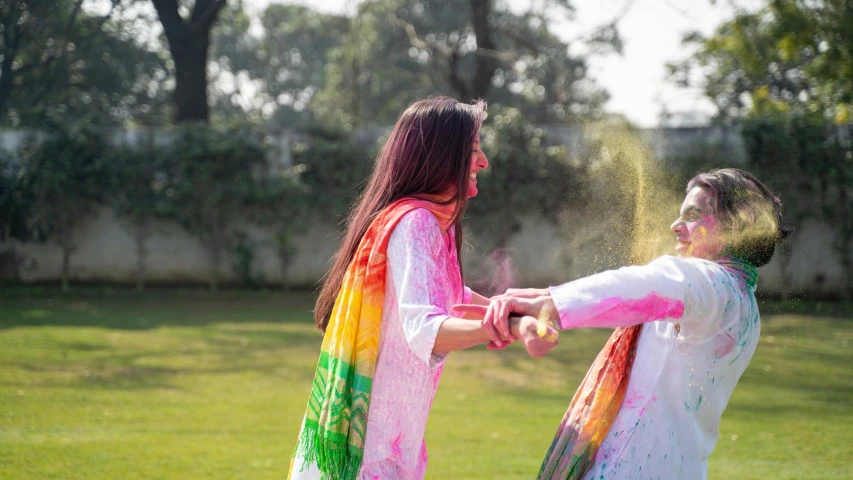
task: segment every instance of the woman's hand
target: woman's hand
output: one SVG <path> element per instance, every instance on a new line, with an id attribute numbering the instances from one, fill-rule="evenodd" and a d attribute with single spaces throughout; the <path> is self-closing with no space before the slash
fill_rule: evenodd
<path id="1" fill-rule="evenodd" d="M 490 342 L 487 348 L 491 350 L 501 350 L 517 339 L 521 339 L 530 355 L 535 357 L 542 356 L 555 346 L 559 334 L 555 327 L 558 321 L 558 316 L 550 295 L 530 298 L 521 298 L 506 295 L 492 298 L 488 307 L 477 305 L 457 305 L 453 307 L 454 314 L 471 319 L 482 318 L 482 326 L 490 338 Z"/>
<path id="2" fill-rule="evenodd" d="M 514 313 L 520 316 L 530 316 L 535 318 L 538 322 L 551 327 L 558 325 L 559 317 L 550 294 L 539 296 L 519 297 L 507 294 L 502 296 L 493 297 L 483 319 L 483 326 L 494 344 L 496 339 L 500 340 L 511 335 L 510 315 Z"/>

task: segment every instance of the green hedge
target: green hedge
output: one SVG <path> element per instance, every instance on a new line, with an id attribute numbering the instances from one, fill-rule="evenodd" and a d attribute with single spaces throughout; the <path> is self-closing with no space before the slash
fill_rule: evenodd
<path id="1" fill-rule="evenodd" d="M 234 271 L 246 286 L 265 283 L 253 274 L 251 265 L 259 244 L 272 245 L 281 259 L 283 279 L 296 251 L 294 241 L 316 217 L 338 221 L 344 217 L 372 168 L 375 150 L 363 147 L 347 133 L 320 127 L 301 132 L 292 146 L 292 168 L 272 168 L 265 160 L 268 153 L 264 132 L 253 126 L 215 127 L 196 123 L 171 130 L 171 141 L 162 146 L 115 147 L 96 130 L 82 126 L 57 129 L 27 142 L 17 155 L 0 153 L 0 239 L 57 240 L 64 250 L 64 283 L 75 248 L 74 228 L 96 205 L 109 205 L 131 225 L 136 244 L 138 287 L 144 288 L 147 242 L 156 219 L 174 221 L 198 238 L 207 250 L 210 267 L 210 288 L 218 288 L 218 273 L 226 258 L 231 258 Z M 609 216 L 619 214 L 612 205 L 622 205 L 633 184 L 606 168 L 605 151 L 613 132 L 604 128 L 603 141 L 585 140 L 583 150 L 570 155 L 564 146 L 554 145 L 544 130 L 528 122 L 518 110 L 494 108 L 481 136 L 492 167 L 480 174 L 479 195 L 470 203 L 466 223 L 476 235 L 480 250 L 502 249 L 520 228 L 522 218 L 534 213 L 549 222 L 556 222 L 563 211 L 586 212 L 591 207 L 605 205 Z M 822 218 L 837 230 L 834 248 L 841 257 L 853 292 L 853 166 L 852 129 L 790 116 L 748 119 L 741 127 L 748 160 L 741 167 L 754 172 L 782 194 L 788 219 L 795 227 L 807 218 Z M 665 168 L 681 177 L 676 186 L 698 171 L 726 165 L 726 160 L 709 151 L 707 156 L 670 160 Z M 253 239 L 236 227 L 245 221 L 268 227 L 269 239 Z"/>
<path id="2" fill-rule="evenodd" d="M 327 130 L 308 131 L 294 146 L 294 168 L 272 170 L 266 161 L 267 149 L 264 132 L 247 126 L 213 127 L 202 124 L 188 124 L 173 129 L 165 146 L 117 147 L 109 144 L 101 133 L 84 125 L 57 129 L 30 138 L 20 153 L 0 155 L 0 233 L 3 239 L 58 241 L 64 250 L 63 285 L 67 288 L 68 269 L 75 249 L 74 228 L 98 205 L 109 205 L 132 226 L 138 260 L 137 286 L 144 288 L 146 243 L 155 220 L 175 221 L 200 240 L 207 250 L 210 268 L 210 289 L 218 288 L 218 273 L 228 252 L 237 259 L 232 267 L 246 285 L 258 283 L 251 275 L 252 245 L 247 236 L 234 226 L 244 219 L 273 228 L 272 241 L 286 269 L 294 253 L 292 237 L 304 230 L 305 218 L 315 214 L 341 216 L 358 191 L 358 183 L 369 174 L 371 160 L 367 151 L 339 133 Z"/>

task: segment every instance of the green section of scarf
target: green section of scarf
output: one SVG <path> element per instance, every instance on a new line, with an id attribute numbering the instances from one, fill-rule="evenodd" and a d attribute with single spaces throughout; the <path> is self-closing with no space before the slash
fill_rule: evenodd
<path id="1" fill-rule="evenodd" d="M 728 256 L 716 260 L 716 263 L 729 270 L 734 272 L 744 279 L 747 285 L 754 289 L 757 287 L 758 274 L 757 269 L 755 266 L 743 258 L 735 256 Z"/>
<path id="2" fill-rule="evenodd" d="M 373 378 L 357 374 L 355 369 L 348 362 L 334 357 L 325 352 L 321 352 L 302 431 L 299 442 L 306 453 L 306 460 L 322 465 L 330 478 L 351 479 L 356 478 L 363 458 L 363 443 L 366 432 L 367 414 L 366 404 L 361 408 L 353 408 L 370 396 Z M 326 392 L 332 390 L 337 393 L 331 403 L 326 399 Z M 335 430 L 334 426 L 348 427 Z"/>

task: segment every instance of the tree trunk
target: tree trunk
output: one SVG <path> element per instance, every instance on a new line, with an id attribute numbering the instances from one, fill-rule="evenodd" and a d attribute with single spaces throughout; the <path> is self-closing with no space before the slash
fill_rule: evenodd
<path id="1" fill-rule="evenodd" d="M 351 30 L 350 40 L 351 40 L 350 52 L 352 56 L 351 61 L 352 74 L 351 81 L 351 94 L 352 100 L 351 104 L 352 114 L 352 125 L 354 128 L 359 126 L 360 122 L 360 104 L 361 100 L 360 91 L 360 74 L 361 76 L 360 53 L 361 45 L 357 36 L 356 17 L 353 17 L 350 28 Z"/>
<path id="2" fill-rule="evenodd" d="M 473 30 L 475 34 L 478 51 L 475 74 L 471 86 L 471 93 L 476 100 L 486 98 L 491 88 L 491 82 L 500 62 L 492 56 L 484 55 L 484 51 L 495 52 L 496 47 L 488 17 L 492 9 L 491 0 L 471 0 Z M 462 99 L 466 101 L 470 99 Z"/>
<path id="3" fill-rule="evenodd" d="M 218 291 L 219 277 L 219 270 L 221 262 L 221 249 L 217 244 L 212 244 L 210 252 L 210 268 L 209 287 L 210 291 L 214 292 Z"/>
<path id="4" fill-rule="evenodd" d="M 505 293 L 506 289 L 515 286 L 515 270 L 512 264 L 511 250 L 507 247 L 512 236 L 520 230 L 520 223 L 514 220 L 500 221 L 494 230 L 494 249 L 490 252 L 486 261 L 488 265 L 487 274 L 490 278 L 486 280 L 483 293 L 488 296 L 496 295 Z"/>
<path id="5" fill-rule="evenodd" d="M 135 241 L 137 265 L 136 272 L 136 287 L 137 291 L 144 291 L 145 287 L 146 267 L 146 263 L 148 252 L 146 242 L 149 233 L 148 230 L 148 225 L 146 220 L 138 220 L 135 224 Z"/>
<path id="6" fill-rule="evenodd" d="M 187 45 L 178 53 L 173 51 L 173 59 L 175 64 L 176 80 L 174 95 L 175 108 L 174 119 L 175 123 L 187 121 L 202 121 L 207 122 L 209 115 L 209 107 L 207 101 L 207 73 L 206 68 L 209 39 L 206 35 L 203 39 L 191 38 Z"/>
<path id="7" fill-rule="evenodd" d="M 846 237 L 841 239 L 839 252 L 845 276 L 845 282 L 841 297 L 843 300 L 848 302 L 853 300 L 853 238 L 843 233 L 841 234 Z"/>
<path id="8" fill-rule="evenodd" d="M 3 60 L 0 64 L 0 119 L 4 118 L 6 109 L 6 103 L 10 97 L 14 84 L 15 62 L 19 48 L 22 35 L 20 20 L 20 10 L 13 11 L 10 9 L 8 17 L 4 18 L 4 29 L 2 36 L 4 46 L 3 53 Z"/>
<path id="9" fill-rule="evenodd" d="M 219 280 L 219 276 L 223 253 L 226 247 L 227 238 L 224 226 L 213 226 L 207 238 L 210 258 L 209 289 L 214 292 L 218 291 Z"/>
<path id="10" fill-rule="evenodd" d="M 295 251 L 291 237 L 286 229 L 289 227 L 281 227 L 275 237 L 275 244 L 280 263 L 281 278 L 280 282 L 282 290 L 289 290 L 289 285 L 287 281 L 287 276 Z"/>
<path id="11" fill-rule="evenodd" d="M 448 80 L 452 87 L 456 90 L 458 99 L 464 102 L 468 101 L 473 98 L 472 88 L 468 81 L 464 77 L 461 72 L 460 63 L 461 58 L 458 51 L 453 51 L 448 59 Z"/>
<path id="12" fill-rule="evenodd" d="M 61 279 L 61 289 L 64 294 L 70 291 L 69 281 L 70 259 L 73 250 L 72 246 L 64 242 L 63 243 L 62 248 L 63 258 L 62 262 Z"/>
<path id="13" fill-rule="evenodd" d="M 779 244 L 778 247 L 778 253 L 780 256 L 780 267 L 783 284 L 780 294 L 782 301 L 788 301 L 790 298 L 792 287 L 792 281 L 790 269 L 790 265 L 792 257 L 793 250 L 790 244 L 791 238 L 789 237 L 786 241 Z"/>
<path id="14" fill-rule="evenodd" d="M 226 4 L 226 0 L 196 0 L 188 22 L 180 15 L 178 0 L 152 0 L 163 28 L 175 66 L 176 80 L 174 97 L 175 105 L 174 119 L 176 123 L 187 121 L 207 121 L 209 114 L 207 99 L 207 83 L 206 66 L 211 30 L 222 7 Z"/>
<path id="15" fill-rule="evenodd" d="M 463 75 L 462 58 L 458 50 L 451 51 L 447 59 L 447 79 L 461 101 L 467 102 L 476 99 L 486 99 L 491 88 L 491 81 L 500 63 L 498 59 L 493 55 L 496 51 L 496 46 L 488 17 L 492 9 L 492 0 L 471 0 L 471 22 L 475 35 L 477 47 L 474 76 L 470 79 Z"/>
<path id="16" fill-rule="evenodd" d="M 70 291 L 69 279 L 70 265 L 70 258 L 75 248 L 73 241 L 73 232 L 72 227 L 66 226 L 60 226 L 58 240 L 62 250 L 61 283 L 61 289 L 64 294 Z"/>
<path id="17" fill-rule="evenodd" d="M 516 222 L 510 220 L 508 221 L 499 221 L 495 230 L 495 241 L 494 246 L 496 250 L 505 250 L 507 247 L 510 239 L 515 231 L 518 227 Z"/>
<path id="18" fill-rule="evenodd" d="M 281 289 L 285 291 L 289 290 L 289 284 L 287 279 L 287 275 L 289 270 L 290 264 L 290 260 L 288 257 L 288 252 L 279 252 L 280 261 L 281 279 L 280 283 L 281 285 Z"/>
<path id="19" fill-rule="evenodd" d="M 12 90 L 13 84 L 13 74 L 11 65 L 13 58 L 10 56 L 4 59 L 0 68 L 0 119 L 5 118 L 6 107 L 6 103 L 8 100 Z"/>

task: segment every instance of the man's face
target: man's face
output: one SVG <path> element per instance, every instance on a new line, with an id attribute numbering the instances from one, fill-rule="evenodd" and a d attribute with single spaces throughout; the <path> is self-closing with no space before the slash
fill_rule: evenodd
<path id="1" fill-rule="evenodd" d="M 676 234 L 676 251 L 680 257 L 694 257 L 712 260 L 719 257 L 725 244 L 719 224 L 712 211 L 713 199 L 712 195 L 704 188 L 698 186 L 691 189 L 687 194 L 682 204 L 679 217 L 671 226 L 672 232 Z"/>

